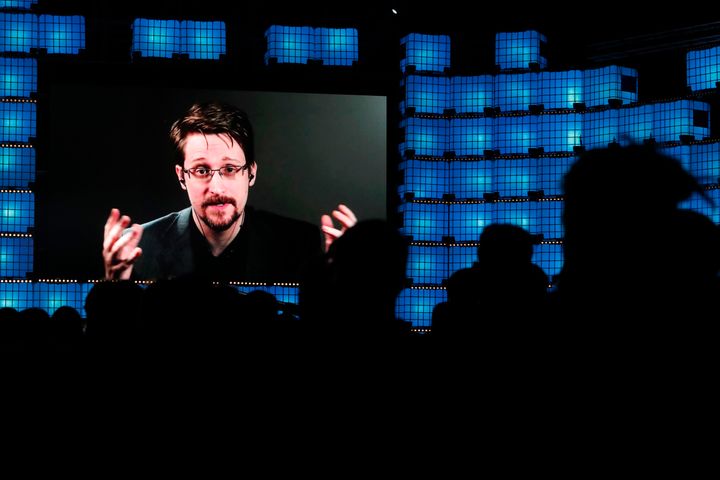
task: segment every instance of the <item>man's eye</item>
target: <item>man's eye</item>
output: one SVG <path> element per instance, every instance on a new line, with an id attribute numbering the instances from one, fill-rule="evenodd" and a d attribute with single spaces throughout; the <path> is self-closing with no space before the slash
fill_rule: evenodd
<path id="1" fill-rule="evenodd" d="M 205 176 L 209 174 L 209 169 L 204 167 L 199 167 L 194 169 L 194 173 L 199 176 Z"/>
<path id="2" fill-rule="evenodd" d="M 227 174 L 232 175 L 236 173 L 240 170 L 239 167 L 229 165 L 224 167 L 224 173 Z"/>

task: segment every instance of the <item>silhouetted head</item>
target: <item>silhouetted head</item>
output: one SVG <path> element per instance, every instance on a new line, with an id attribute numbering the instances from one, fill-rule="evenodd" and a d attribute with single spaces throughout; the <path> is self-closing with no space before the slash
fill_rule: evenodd
<path id="1" fill-rule="evenodd" d="M 483 229 L 479 241 L 478 252 L 478 260 L 481 266 L 490 265 L 506 265 L 527 264 L 531 262 L 533 253 L 533 239 L 531 234 L 526 230 L 519 226 L 511 224 L 500 224 L 498 223 L 489 225 Z"/>

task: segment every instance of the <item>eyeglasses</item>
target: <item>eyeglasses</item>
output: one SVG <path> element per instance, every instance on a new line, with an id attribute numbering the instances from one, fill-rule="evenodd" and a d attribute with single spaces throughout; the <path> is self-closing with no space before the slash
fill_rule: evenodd
<path id="1" fill-rule="evenodd" d="M 235 178 L 239 173 L 242 177 L 242 172 L 250 168 L 247 164 L 242 166 L 230 165 L 226 165 L 217 169 L 212 169 L 203 166 L 186 169 L 182 168 L 183 172 L 189 174 L 191 177 L 201 181 L 210 181 L 216 171 L 220 173 L 221 177 L 231 180 Z"/>

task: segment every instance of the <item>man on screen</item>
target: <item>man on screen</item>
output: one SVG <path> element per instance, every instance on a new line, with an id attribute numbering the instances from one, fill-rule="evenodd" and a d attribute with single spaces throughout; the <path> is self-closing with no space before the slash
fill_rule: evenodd
<path id="1" fill-rule="evenodd" d="M 340 205 L 331 214 L 341 225 L 336 229 L 330 215 L 321 215 L 321 230 L 312 224 L 253 209 L 247 202 L 249 190 L 256 182 L 258 169 L 254 156 L 254 139 L 251 125 L 245 112 L 232 105 L 217 103 L 193 104 L 188 111 L 171 126 L 170 136 L 177 150 L 175 170 L 181 188 L 188 193 L 190 207 L 141 225 L 133 224 L 128 216 L 120 214 L 119 209 L 112 209 L 104 228 L 103 256 L 106 279 L 156 280 L 193 274 L 216 280 L 279 281 L 297 281 L 304 264 L 322 252 L 323 234 L 325 249 L 348 228 L 358 221 L 348 206 Z"/>

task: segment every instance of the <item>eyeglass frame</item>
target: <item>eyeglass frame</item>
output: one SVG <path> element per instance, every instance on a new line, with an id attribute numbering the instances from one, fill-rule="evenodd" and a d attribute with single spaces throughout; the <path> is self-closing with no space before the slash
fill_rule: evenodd
<path id="1" fill-rule="evenodd" d="M 187 169 L 181 167 L 184 174 L 188 174 L 189 178 L 194 178 L 200 181 L 208 182 L 212 180 L 215 172 L 219 173 L 220 177 L 223 178 L 228 174 L 222 174 L 221 170 L 225 169 L 228 167 L 233 167 L 238 169 L 241 177 L 243 172 L 250 169 L 250 166 L 246 163 L 245 165 L 239 166 L 231 164 L 225 165 L 221 167 L 216 169 L 212 169 L 207 167 L 202 166 L 194 167 Z M 202 168 L 203 169 L 207 169 L 210 173 L 208 177 L 196 177 L 195 171 Z M 234 179 L 236 174 L 232 174 L 234 175 L 229 178 Z"/>

